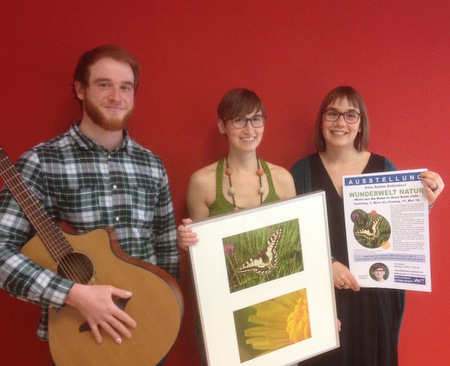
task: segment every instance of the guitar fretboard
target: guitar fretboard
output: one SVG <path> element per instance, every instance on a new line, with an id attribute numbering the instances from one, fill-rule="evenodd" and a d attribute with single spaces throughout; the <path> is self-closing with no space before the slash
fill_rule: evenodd
<path id="1" fill-rule="evenodd" d="M 5 183 L 37 232 L 43 242 L 55 261 L 58 262 L 65 256 L 73 251 L 71 246 L 64 236 L 62 231 L 46 211 L 43 206 L 28 186 L 7 155 L 1 145 L 0 147 L 0 176 L 4 179 Z"/>

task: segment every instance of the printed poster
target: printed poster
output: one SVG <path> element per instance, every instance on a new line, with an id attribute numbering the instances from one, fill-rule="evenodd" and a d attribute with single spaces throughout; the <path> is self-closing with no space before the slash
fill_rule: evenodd
<path id="1" fill-rule="evenodd" d="M 413 170 L 388 172 L 350 176 L 343 176 L 343 192 L 346 229 L 350 269 L 356 278 L 361 287 L 377 287 L 431 292 L 428 207 L 428 202 L 420 175 L 425 169 Z"/>

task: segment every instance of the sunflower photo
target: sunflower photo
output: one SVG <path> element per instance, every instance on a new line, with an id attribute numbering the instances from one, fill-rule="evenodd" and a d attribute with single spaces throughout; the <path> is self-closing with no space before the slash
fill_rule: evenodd
<path id="1" fill-rule="evenodd" d="M 235 292 L 241 290 L 302 271 L 303 265 L 299 226 L 298 219 L 288 221 L 276 224 L 224 238 L 222 239 L 224 250 L 224 256 L 226 263 L 230 292 Z"/>
<path id="2" fill-rule="evenodd" d="M 302 289 L 240 310 L 234 312 L 235 325 L 239 351 L 240 361 L 244 362 L 254 358 L 302 341 L 311 337 L 311 333 L 306 289 Z"/>

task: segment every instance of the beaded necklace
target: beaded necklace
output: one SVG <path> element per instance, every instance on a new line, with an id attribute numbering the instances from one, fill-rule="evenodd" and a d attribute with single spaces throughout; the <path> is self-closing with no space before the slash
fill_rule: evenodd
<path id="1" fill-rule="evenodd" d="M 231 174 L 232 176 L 232 170 L 229 166 L 228 162 L 227 157 L 225 157 L 226 169 L 225 174 L 228 176 L 229 184 L 228 194 L 232 197 L 233 205 L 236 210 L 237 207 L 235 197 L 236 190 L 235 189 L 232 185 Z M 257 157 L 257 169 L 256 174 L 259 178 L 259 186 L 258 193 L 260 196 L 260 204 L 264 203 L 263 202 L 263 196 L 265 191 L 263 187 L 262 186 L 262 176 L 264 173 L 263 169 L 261 169 L 259 160 Z"/>

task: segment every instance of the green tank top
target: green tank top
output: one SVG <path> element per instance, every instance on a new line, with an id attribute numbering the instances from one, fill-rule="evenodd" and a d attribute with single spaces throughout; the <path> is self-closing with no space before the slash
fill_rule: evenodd
<path id="1" fill-rule="evenodd" d="M 223 194 L 223 190 L 222 186 L 223 182 L 224 158 L 223 158 L 218 161 L 216 172 L 216 196 L 215 200 L 209 209 L 209 216 L 214 216 L 226 213 L 232 212 L 234 208 L 233 204 L 227 200 Z M 269 191 L 268 195 L 262 203 L 266 203 L 276 201 L 280 199 L 275 190 L 270 170 L 267 164 L 263 159 L 259 159 L 262 167 L 267 177 L 269 187 Z M 238 208 L 242 209 L 241 207 Z"/>

